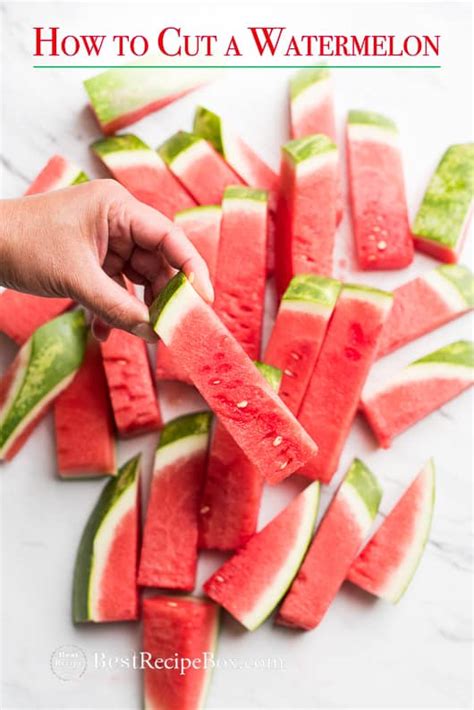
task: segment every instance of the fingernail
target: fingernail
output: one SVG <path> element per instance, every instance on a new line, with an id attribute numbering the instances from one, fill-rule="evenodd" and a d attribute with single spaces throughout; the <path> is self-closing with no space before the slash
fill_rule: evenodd
<path id="1" fill-rule="evenodd" d="M 158 337 L 149 323 L 140 323 L 134 327 L 131 332 L 138 337 L 150 343 L 155 343 L 158 339 Z"/>
<path id="2" fill-rule="evenodd" d="M 195 279 L 195 275 L 194 272 L 190 272 L 187 278 L 190 284 L 194 284 L 193 283 Z"/>
<path id="3" fill-rule="evenodd" d="M 211 283 L 209 281 L 208 284 L 205 289 L 205 299 L 208 303 L 212 303 L 214 302 L 215 294 L 214 289 Z"/>

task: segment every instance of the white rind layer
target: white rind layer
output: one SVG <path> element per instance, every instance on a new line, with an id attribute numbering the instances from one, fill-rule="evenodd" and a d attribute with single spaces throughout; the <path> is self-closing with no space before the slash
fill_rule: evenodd
<path id="1" fill-rule="evenodd" d="M 387 382 L 380 383 L 376 383 L 366 386 L 362 394 L 362 403 L 367 406 L 376 398 L 382 394 L 386 394 L 399 387 L 412 383 L 433 380 L 451 380 L 463 382 L 469 384 L 474 382 L 474 368 L 462 365 L 451 364 L 444 362 L 427 362 L 423 363 L 413 363 L 401 371 Z"/>
<path id="2" fill-rule="evenodd" d="M 174 219 L 175 223 L 179 225 L 186 225 L 189 221 L 204 223 L 211 225 L 218 224 L 221 218 L 222 209 L 220 205 L 207 205 L 205 206 L 199 206 L 190 208 L 176 213 Z"/>
<path id="3" fill-rule="evenodd" d="M 223 204 L 223 209 L 226 214 L 236 212 L 240 215 L 247 213 L 264 219 L 266 215 L 268 205 L 267 201 L 256 200 L 251 198 L 246 199 L 241 197 L 237 198 L 228 197 L 224 197 Z"/>
<path id="4" fill-rule="evenodd" d="M 66 169 L 62 176 L 58 179 L 50 189 L 51 190 L 55 190 L 67 187 L 72 185 L 82 171 L 78 166 L 73 163 L 68 164 Z"/>
<path id="5" fill-rule="evenodd" d="M 297 95 L 291 102 L 291 117 L 293 122 L 298 123 L 304 119 L 306 115 L 312 112 L 320 106 L 325 101 L 331 97 L 332 93 L 332 82 L 330 77 L 315 82 L 311 84 Z"/>
<path id="6" fill-rule="evenodd" d="M 326 305 L 321 303 L 304 300 L 298 300 L 282 299 L 279 311 L 301 313 L 305 313 L 314 316 L 319 316 L 328 321 L 333 311 L 333 306 Z"/>
<path id="7" fill-rule="evenodd" d="M 297 572 L 310 541 L 319 503 L 319 484 L 315 482 L 307 487 L 302 494 L 304 501 L 299 526 L 293 543 L 284 564 L 278 569 L 273 579 L 268 580 L 267 590 L 255 601 L 252 609 L 240 617 L 240 622 L 251 631 L 257 628 L 273 610 L 290 585 Z"/>
<path id="8" fill-rule="evenodd" d="M 426 479 L 423 489 L 423 499 L 420 512 L 410 546 L 406 550 L 403 562 L 385 582 L 377 594 L 381 598 L 394 603 L 398 602 L 409 584 L 418 566 L 428 538 L 430 530 L 434 505 L 435 477 L 434 463 L 430 460 L 426 465 L 422 475 Z"/>
<path id="9" fill-rule="evenodd" d="M 300 162 L 296 163 L 290 158 L 291 163 L 294 166 L 295 172 L 298 178 L 302 178 L 332 166 L 336 172 L 338 164 L 338 151 L 336 147 L 334 148 Z"/>
<path id="10" fill-rule="evenodd" d="M 204 433 L 186 436 L 170 443 L 163 447 L 158 449 L 155 456 L 154 473 L 156 477 L 163 469 L 181 459 L 188 458 L 206 451 L 208 444 L 208 433 Z"/>
<path id="11" fill-rule="evenodd" d="M 40 413 L 44 409 L 46 409 L 51 402 L 72 382 L 78 370 L 74 370 L 71 374 L 59 382 L 28 414 L 19 424 L 0 450 L 0 460 L 4 459 L 8 453 L 8 451 Z"/>
<path id="12" fill-rule="evenodd" d="M 205 159 L 209 158 L 211 148 L 206 141 L 203 139 L 192 144 L 184 149 L 171 160 L 169 164 L 170 168 L 175 175 L 179 177 L 184 176 L 188 170 L 193 164 Z"/>
<path id="13" fill-rule="evenodd" d="M 159 317 L 155 327 L 157 333 L 166 345 L 170 344 L 172 340 L 174 332 L 179 326 L 183 318 L 196 307 L 200 306 L 200 298 L 188 281 L 185 281 L 171 298 L 164 308 Z"/>
<path id="14" fill-rule="evenodd" d="M 383 143 L 398 149 L 399 145 L 398 132 L 378 126 L 369 124 L 354 124 L 348 123 L 348 137 L 350 142 L 354 141 L 371 142 Z"/>
<path id="15" fill-rule="evenodd" d="M 349 483 L 344 481 L 336 495 L 340 499 L 344 502 L 350 512 L 355 523 L 360 531 L 361 541 L 365 538 L 373 522 L 373 517 L 356 488 Z"/>
<path id="16" fill-rule="evenodd" d="M 142 167 L 146 166 L 161 170 L 165 169 L 165 165 L 160 156 L 152 150 L 140 149 L 136 150 L 126 150 L 107 153 L 101 156 L 102 161 L 111 171 L 136 167 Z"/>
<path id="17" fill-rule="evenodd" d="M 380 292 L 367 290 L 363 288 L 359 289 L 355 286 L 350 287 L 347 285 L 343 287 L 338 300 L 355 300 L 367 303 L 370 303 L 380 309 L 381 312 L 387 316 L 393 305 L 393 299 L 392 295 L 388 293 L 386 294 Z"/>
<path id="18" fill-rule="evenodd" d="M 91 571 L 89 581 L 88 602 L 89 620 L 96 621 L 101 621 L 99 606 L 101 584 L 112 546 L 115 539 L 116 530 L 129 511 L 134 509 L 136 505 L 138 478 L 137 476 L 131 485 L 125 490 L 103 519 L 94 539 Z"/>
<path id="19" fill-rule="evenodd" d="M 467 306 L 466 302 L 461 293 L 451 281 L 443 277 L 442 272 L 435 269 L 422 276 L 422 280 L 439 296 L 450 310 L 451 312 L 455 314 L 466 310 Z"/>

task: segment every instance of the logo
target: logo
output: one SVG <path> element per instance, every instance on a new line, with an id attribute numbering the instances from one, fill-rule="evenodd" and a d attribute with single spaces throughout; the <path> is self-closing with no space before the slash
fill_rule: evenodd
<path id="1" fill-rule="evenodd" d="M 51 671 L 61 680 L 66 681 L 79 679 L 85 673 L 87 666 L 87 658 L 83 649 L 75 645 L 64 645 L 55 649 L 51 655 L 50 660 Z"/>

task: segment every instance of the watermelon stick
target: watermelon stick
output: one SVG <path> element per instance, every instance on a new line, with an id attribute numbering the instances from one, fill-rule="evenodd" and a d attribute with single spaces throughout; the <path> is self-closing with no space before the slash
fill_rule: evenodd
<path id="1" fill-rule="evenodd" d="M 304 561 L 280 609 L 276 620 L 277 624 L 309 630 L 315 628 L 321 621 L 340 588 L 357 553 L 368 533 L 379 508 L 382 492 L 376 478 L 360 460 L 355 459 L 349 469 L 318 528 Z"/>
<path id="2" fill-rule="evenodd" d="M 379 384 L 367 384 L 362 394 L 362 409 L 382 448 L 390 448 L 393 439 L 407 429 L 469 388 L 474 383 L 474 343 L 470 341 L 457 341 L 441 348 L 415 361 L 387 381 Z"/>
<path id="3" fill-rule="evenodd" d="M 220 235 L 221 215 L 222 211 L 220 206 L 214 205 L 199 206 L 178 212 L 175 216 L 175 223 L 180 226 L 201 255 L 206 261 L 211 279 L 214 283 Z M 162 341 L 157 344 L 156 369 L 156 376 L 158 380 L 176 380 L 189 383 L 189 377 L 185 371 L 173 357 Z"/>
<path id="4" fill-rule="evenodd" d="M 260 531 L 251 537 L 245 545 L 238 550 L 236 554 L 221 566 L 204 585 L 205 593 L 222 606 L 249 630 L 254 630 L 270 615 L 289 587 L 302 561 L 310 542 L 317 515 L 319 504 L 319 484 L 315 482 L 308 486 L 278 515 Z"/>
<path id="5" fill-rule="evenodd" d="M 347 130 L 347 147 L 352 220 L 357 256 L 360 268 L 377 270 L 405 268 L 413 261 L 414 247 L 409 225 L 404 183 L 402 161 L 398 141 L 398 132 L 395 124 L 392 120 L 374 112 L 353 110 L 349 112 Z"/>
<path id="6" fill-rule="evenodd" d="M 220 238 L 215 283 L 216 298 L 214 304 L 214 309 L 231 333 L 239 342 L 250 357 L 257 360 L 260 356 L 266 275 L 267 218 L 268 214 L 268 197 L 266 191 L 245 187 L 228 187 L 224 192 Z"/>
<path id="7" fill-rule="evenodd" d="M 224 551 L 235 550 L 244 544 L 256 531 L 263 487 L 263 478 L 232 438 L 223 425 L 217 421 L 212 441 L 200 507 L 199 526 L 199 546 L 203 549 L 216 549 Z M 281 380 L 281 370 L 257 361 L 256 366 L 277 393 Z"/>
<path id="8" fill-rule="evenodd" d="M 336 225 L 336 199 L 338 152 L 335 144 L 325 135 L 317 134 L 289 142 L 282 149 L 280 172 L 280 187 L 278 201 L 275 252 L 275 273 L 277 290 L 280 297 L 284 293 L 294 275 L 302 273 L 317 273 L 331 277 L 333 269 L 333 256 Z"/>
<path id="9" fill-rule="evenodd" d="M 143 649 L 145 656 L 153 660 L 144 667 L 144 705 L 147 710 L 196 710 L 203 707 L 213 665 L 212 661 L 216 646 L 219 624 L 219 607 L 212 603 L 196 597 L 170 596 L 162 595 L 143 599 Z M 165 662 L 171 658 L 178 663 Z"/>
<path id="10" fill-rule="evenodd" d="M 88 95 L 93 112 L 104 134 L 109 135 L 140 120 L 149 114 L 162 108 L 206 83 L 213 77 L 210 70 L 189 70 L 166 68 L 162 71 L 141 68 L 137 62 L 133 68 L 122 68 L 118 67 L 101 73 L 84 81 L 84 86 Z"/>
<path id="11" fill-rule="evenodd" d="M 158 148 L 158 153 L 168 166 L 171 171 L 191 194 L 198 204 L 204 205 L 213 204 L 220 204 L 225 187 L 244 183 L 205 139 L 191 133 L 180 131 L 172 136 Z"/>
<path id="12" fill-rule="evenodd" d="M 172 219 L 177 211 L 195 206 L 195 202 L 169 170 L 160 156 L 138 137 L 131 133 L 100 140 L 92 144 L 91 149 L 107 168 L 115 179 L 128 189 L 131 194 L 139 200 L 161 212 Z"/>
<path id="13" fill-rule="evenodd" d="M 26 294 L 7 289 L 0 294 L 0 332 L 4 333 L 18 344 L 22 346 L 34 332 L 45 323 L 59 315 L 73 306 L 73 300 L 66 298 L 49 298 Z M 59 155 L 55 155 L 48 162 L 35 179 L 24 195 L 31 195 L 55 190 L 87 181 L 87 177 L 78 166 Z"/>
<path id="14" fill-rule="evenodd" d="M 240 447 L 269 483 L 276 483 L 299 469 L 317 453 L 317 446 L 300 425 L 256 368 L 241 346 L 232 336 L 212 308 L 200 298 L 183 273 L 179 272 L 167 285 L 152 305 L 150 312 L 150 319 L 155 331 L 186 368 L 193 383 Z"/>
<path id="15" fill-rule="evenodd" d="M 443 155 L 429 183 L 413 225 L 413 231 L 416 248 L 444 262 L 453 263 L 457 262 L 468 228 L 472 209 L 474 190 L 474 142 L 450 146 Z"/>
<path id="16" fill-rule="evenodd" d="M 90 335 L 82 365 L 73 381 L 56 399 L 54 405 L 54 414 L 58 471 L 59 475 L 66 479 L 98 476 L 115 473 L 116 467 L 114 428 L 112 413 L 99 343 Z"/>
<path id="17" fill-rule="evenodd" d="M 349 581 L 376 596 L 396 604 L 406 591 L 418 567 L 429 537 L 435 499 L 435 468 L 433 460 L 429 460 L 421 471 L 390 512 L 352 564 L 347 577 Z"/>
<path id="18" fill-rule="evenodd" d="M 344 284 L 339 297 L 305 395 L 298 417 L 303 426 L 318 441 L 319 455 L 306 466 L 303 474 L 329 484 L 338 467 L 341 453 L 357 410 L 362 388 L 377 352 L 384 323 L 392 305 L 391 293 L 359 285 Z"/>
<path id="19" fill-rule="evenodd" d="M 264 360 L 282 370 L 283 377 L 279 395 L 291 411 L 297 415 L 323 342 L 327 327 L 342 285 L 337 280 L 310 274 L 301 274 L 293 278 L 281 301 L 276 319 L 267 348 Z"/>
<path id="20" fill-rule="evenodd" d="M 444 264 L 404 284 L 393 291 L 394 303 L 383 330 L 378 356 L 382 357 L 411 341 L 447 323 L 472 309 L 474 305 L 474 276 L 467 267 L 454 264 Z"/>
<path id="21" fill-rule="evenodd" d="M 72 613 L 74 622 L 109 622 L 135 620 L 138 618 L 138 597 L 136 580 L 140 510 L 140 491 L 139 487 L 140 467 L 140 456 L 136 456 L 122 466 L 115 477 L 106 484 L 87 522 L 80 541 L 75 564 L 73 587 L 73 606 Z"/>
<path id="22" fill-rule="evenodd" d="M 207 411 L 181 416 L 167 423 L 162 431 L 155 458 L 154 470 L 145 524 L 138 579 L 138 583 L 143 586 L 192 591 L 196 583 L 199 502 L 205 471 L 212 415 Z"/>
<path id="23" fill-rule="evenodd" d="M 87 337 L 87 328 L 83 311 L 74 311 L 58 317 L 42 326 L 23 345 L 0 382 L 0 460 L 9 460 L 17 453 L 52 402 L 66 387 L 72 381 L 83 361 Z"/>

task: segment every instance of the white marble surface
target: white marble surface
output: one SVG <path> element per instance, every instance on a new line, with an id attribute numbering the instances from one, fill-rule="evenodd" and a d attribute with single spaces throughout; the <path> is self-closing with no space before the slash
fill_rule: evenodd
<path id="1" fill-rule="evenodd" d="M 214 674 L 207 705 L 216 708 L 467 708 L 471 702 L 471 602 L 472 396 L 467 392 L 399 438 L 390 451 L 377 450 L 372 435 L 362 419 L 356 421 L 342 458 L 340 475 L 354 454 L 362 457 L 379 476 L 385 491 L 382 509 L 385 513 L 426 459 L 434 455 L 437 467 L 437 498 L 432 532 L 422 564 L 405 598 L 396 608 L 372 599 L 348 584 L 343 588 L 319 629 L 310 633 L 292 633 L 267 624 L 251 635 L 225 616 L 218 655 L 250 667 L 220 669 Z M 20 195 L 51 154 L 59 152 L 78 162 L 91 175 L 101 175 L 86 148 L 98 131 L 87 109 L 81 80 L 92 72 L 81 70 L 34 71 L 31 67 L 31 26 L 55 24 L 93 32 L 158 27 L 175 23 L 206 30 L 254 23 L 291 24 L 301 30 L 348 32 L 437 32 L 443 35 L 442 71 L 335 71 L 339 128 L 349 107 L 365 107 L 385 112 L 396 120 L 401 131 L 410 209 L 413 213 L 436 161 L 447 144 L 469 140 L 471 125 L 469 51 L 469 19 L 467 3 L 395 4 L 373 3 L 289 5 L 221 4 L 220 8 L 198 5 L 167 5 L 10 4 L 2 7 L 4 107 L 2 117 L 3 197 Z M 139 708 L 141 680 L 138 671 L 93 669 L 93 654 L 128 655 L 140 646 L 140 627 L 132 624 L 75 629 L 70 621 L 71 577 L 79 535 L 103 482 L 62 482 L 56 478 L 52 422 L 48 417 L 13 462 L 1 468 L 2 708 Z M 155 146 L 177 128 L 188 128 L 197 101 L 223 113 L 276 168 L 279 144 L 286 139 L 286 71 L 231 71 L 216 83 L 145 120 L 131 129 Z M 466 316 L 385 359 L 375 369 L 390 372 L 417 357 L 455 339 L 472 336 L 471 322 Z M 347 214 L 339 231 L 338 250 L 349 262 L 340 269 L 343 276 L 390 288 L 435 264 L 419 255 L 407 273 L 354 274 Z M 90 665 L 80 680 L 61 681 L 49 670 L 51 652 L 64 644 L 75 644 L 85 651 Z M 280 509 L 299 483 L 288 483 L 266 492 L 262 514 L 262 523 Z M 155 436 L 119 444 L 120 460 L 143 448 L 148 476 Z M 281 658 L 283 670 L 251 669 L 255 659 Z M 0 367 L 3 371 L 15 350 L 2 336 L 0 340 Z M 204 579 L 218 558 L 207 554 L 200 565 L 200 579 Z M 466 262 L 471 253 L 469 244 L 463 257 Z"/>

